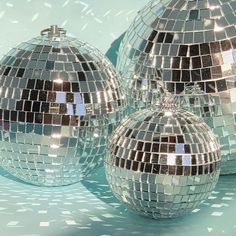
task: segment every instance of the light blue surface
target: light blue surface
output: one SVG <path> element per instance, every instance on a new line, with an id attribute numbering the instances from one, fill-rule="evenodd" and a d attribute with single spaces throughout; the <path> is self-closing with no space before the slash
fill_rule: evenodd
<path id="1" fill-rule="evenodd" d="M 219 184 L 209 199 L 191 214 L 181 218 L 168 220 L 154 220 L 142 217 L 132 213 L 123 207 L 112 195 L 105 179 L 103 168 L 100 168 L 92 177 L 82 183 L 77 184 L 65 187 L 51 188 L 41 188 L 21 183 L 5 177 L 5 173 L 1 170 L 0 185 L 0 235 L 9 236 L 95 236 L 122 235 L 127 236 L 131 235 L 162 236 L 181 236 L 185 235 L 192 236 L 216 236 L 221 235 L 232 236 L 236 236 L 236 222 L 235 217 L 236 201 L 235 197 L 236 191 L 236 184 L 235 180 L 236 176 L 227 176 L 221 177 Z"/>
<path id="2" fill-rule="evenodd" d="M 231 236 L 236 236 L 236 176 L 222 176 L 213 195 L 193 213 L 182 218 L 170 220 L 152 220 L 131 213 L 120 204 L 112 195 L 106 182 L 103 169 L 99 169 L 92 177 L 82 183 L 60 188 L 41 188 L 17 182 L 1 170 L 0 183 L 0 236 L 119 236 L 140 235 L 154 236 L 216 236 L 220 235 Z M 122 35 L 139 9 L 145 4 L 148 0 L 82 0 L 0 0 L 0 25 L 1 29 L 0 50 L 0 56 L 19 43 L 38 35 L 40 30 L 52 24 L 58 24 L 65 27 L 70 34 L 94 45 L 108 55 L 116 63 L 116 52 Z"/>

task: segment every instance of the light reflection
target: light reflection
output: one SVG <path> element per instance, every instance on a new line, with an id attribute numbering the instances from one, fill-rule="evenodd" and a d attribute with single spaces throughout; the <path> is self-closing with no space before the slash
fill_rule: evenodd
<path id="1" fill-rule="evenodd" d="M 52 81 L 59 84 L 61 84 L 63 83 L 63 80 L 59 78 Z"/>
<path id="2" fill-rule="evenodd" d="M 166 117 L 167 115 L 169 117 L 173 115 L 173 112 L 169 111 L 167 111 L 164 113 Z"/>
<path id="3" fill-rule="evenodd" d="M 57 155 L 55 154 L 48 154 L 49 157 L 57 157 Z"/>
<path id="4" fill-rule="evenodd" d="M 57 139 L 61 138 L 61 134 L 57 133 L 53 133 L 51 136 L 52 138 L 56 138 Z"/>
<path id="5" fill-rule="evenodd" d="M 176 165 L 176 154 L 168 154 L 167 157 L 167 165 Z"/>
<path id="6" fill-rule="evenodd" d="M 53 149 L 57 149 L 61 146 L 55 144 L 51 144 L 50 147 Z"/>
<path id="7" fill-rule="evenodd" d="M 189 155 L 183 155 L 183 166 L 191 166 L 191 156 Z"/>
<path id="8" fill-rule="evenodd" d="M 45 172 L 50 173 L 54 173 L 54 170 L 50 169 L 45 169 Z"/>
<path id="9" fill-rule="evenodd" d="M 209 6 L 209 9 L 212 10 L 219 9 L 221 7 L 218 5 L 214 5 L 216 6 Z"/>
<path id="10" fill-rule="evenodd" d="M 223 30 L 224 28 L 216 25 L 214 29 L 215 32 L 218 32 Z"/>

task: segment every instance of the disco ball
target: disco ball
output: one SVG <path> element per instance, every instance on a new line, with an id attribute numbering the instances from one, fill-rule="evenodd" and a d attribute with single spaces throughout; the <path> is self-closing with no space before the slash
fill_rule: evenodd
<path id="1" fill-rule="evenodd" d="M 116 129 L 109 143 L 109 150 L 105 160 L 105 166 L 107 179 L 113 192 L 118 199 L 126 204 L 127 206 L 141 214 L 154 218 L 167 218 L 176 217 L 191 211 L 200 204 L 200 202 L 208 197 L 215 186 L 218 180 L 220 170 L 220 156 L 219 145 L 213 133 L 203 120 L 192 113 L 182 110 L 176 108 L 168 97 L 157 108 L 146 109 L 134 113 L 126 118 Z"/>
<path id="2" fill-rule="evenodd" d="M 188 86 L 184 89 L 186 90 L 178 96 L 179 102 L 183 108 L 203 118 L 206 124 L 216 133 L 218 132 L 219 126 L 222 126 L 221 120 L 219 120 L 219 116 L 222 115 L 222 110 L 220 104 L 220 100 L 219 96 L 214 96 L 214 98 L 210 95 L 212 94 L 207 94 L 202 91 L 198 85 L 194 85 L 192 86 Z M 225 174 L 226 173 L 234 173 L 234 172 L 236 168 L 236 162 L 231 160 L 227 160 L 226 157 L 228 153 L 228 150 L 223 147 L 222 142 L 221 145 L 221 156 L 226 158 L 222 158 L 221 165 L 221 173 Z M 219 136 L 218 139 L 220 138 Z"/>
<path id="3" fill-rule="evenodd" d="M 207 94 L 211 94 L 213 99 L 215 99 L 216 109 L 223 111 L 212 121 L 215 134 L 219 137 L 222 151 L 222 159 L 225 163 L 221 173 L 224 174 L 236 173 L 236 115 L 236 95 L 236 30 L 235 26 L 236 22 L 236 5 L 234 0 L 224 1 L 205 1 L 169 0 L 165 1 L 159 0 L 154 0 L 149 3 L 140 11 L 128 30 L 120 48 L 117 68 L 119 73 L 121 74 L 122 82 L 126 85 L 138 79 L 139 83 L 147 83 L 162 81 L 167 89 L 174 94 L 179 94 L 183 92 L 186 84 L 193 83 L 197 83 L 203 92 Z M 154 102 L 150 99 L 149 104 Z M 152 93 L 152 88 L 148 91 Z"/>
<path id="4" fill-rule="evenodd" d="M 2 166 L 13 175 L 27 182 L 38 185 L 49 186 L 65 185 L 77 182 L 90 173 L 101 161 L 105 154 L 105 149 L 109 135 L 116 125 L 125 116 L 125 105 L 124 94 L 117 79 L 116 73 L 113 67 L 103 55 L 96 49 L 82 42 L 67 36 L 65 30 L 56 26 L 52 26 L 42 31 L 40 36 L 21 44 L 9 52 L 0 62 L 0 113 L 1 117 L 0 128 L 0 156 Z"/>
<path id="5" fill-rule="evenodd" d="M 209 122 L 213 121 L 213 117 L 221 115 L 222 113 L 221 107 L 216 105 L 215 101 L 217 100 L 213 98 L 211 94 L 207 94 L 203 92 L 200 88 L 198 84 L 193 84 L 195 85 L 186 86 L 185 90 L 179 95 L 175 97 L 180 101 L 178 101 L 181 106 L 185 109 L 204 119 L 204 121 L 210 126 L 214 126 Z M 219 101 L 219 96 L 218 99 Z M 221 154 L 222 156 L 222 151 Z"/>

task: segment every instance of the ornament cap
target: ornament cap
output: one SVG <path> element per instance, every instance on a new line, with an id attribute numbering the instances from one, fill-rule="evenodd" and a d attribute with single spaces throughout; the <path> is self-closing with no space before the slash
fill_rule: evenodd
<path id="1" fill-rule="evenodd" d="M 56 25 L 51 25 L 50 28 L 47 28 L 41 31 L 41 36 L 46 36 L 50 39 L 54 40 L 55 39 L 61 38 L 65 36 L 66 36 L 66 30 L 63 30 L 65 29 L 59 27 Z"/>
<path id="2" fill-rule="evenodd" d="M 168 111 L 173 112 L 177 110 L 179 106 L 178 101 L 175 96 L 174 96 L 169 92 L 165 89 L 164 92 L 163 97 L 162 97 L 160 106 L 163 111 Z"/>

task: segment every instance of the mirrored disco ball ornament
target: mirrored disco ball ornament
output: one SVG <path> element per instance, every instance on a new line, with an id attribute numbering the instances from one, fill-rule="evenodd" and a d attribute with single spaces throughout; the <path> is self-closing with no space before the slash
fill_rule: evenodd
<path id="1" fill-rule="evenodd" d="M 202 91 L 198 84 L 196 84 L 192 85 L 186 86 L 185 90 L 179 95 L 177 97 L 182 108 L 191 112 L 200 117 L 204 118 L 204 121 L 210 126 L 214 126 L 209 122 L 213 122 L 213 117 L 218 116 L 222 114 L 222 111 L 220 106 L 216 106 L 215 99 L 210 95 L 212 94 L 207 94 Z M 221 151 L 221 155 L 222 157 L 222 153 Z"/>
<path id="2" fill-rule="evenodd" d="M 176 217 L 191 211 L 200 204 L 200 202 L 208 197 L 215 186 L 218 180 L 220 170 L 220 156 L 219 145 L 213 133 L 203 120 L 192 113 L 179 109 L 173 101 L 169 94 L 158 107 L 136 112 L 124 119 L 115 131 L 109 143 L 108 153 L 105 162 L 105 166 L 107 179 L 113 192 L 118 199 L 126 204 L 127 206 L 141 214 L 154 218 L 167 218 Z"/>
<path id="3" fill-rule="evenodd" d="M 135 78 L 139 78 L 140 83 L 148 83 L 154 80 L 156 81 L 161 80 L 169 91 L 175 94 L 180 94 L 188 83 L 198 83 L 202 91 L 207 94 L 211 94 L 217 107 L 220 107 L 215 109 L 223 111 L 212 121 L 215 134 L 219 137 L 222 151 L 222 158 L 225 167 L 222 170 L 222 174 L 236 173 L 236 95 L 235 97 L 236 89 L 235 83 L 236 77 L 236 5 L 234 0 L 224 1 L 211 1 L 207 0 L 201 1 L 179 0 L 153 0 L 140 11 L 128 30 L 120 48 L 117 68 L 125 85 Z"/>
<path id="4" fill-rule="evenodd" d="M 2 166 L 13 175 L 27 182 L 38 185 L 55 186 L 71 184 L 80 180 L 91 172 L 101 161 L 105 154 L 107 139 L 114 127 L 123 117 L 125 113 L 125 106 L 124 95 L 117 78 L 115 70 L 105 57 L 96 49 L 82 42 L 67 36 L 65 30 L 53 25 L 51 28 L 42 31 L 40 36 L 20 45 L 9 52 L 0 62 L 0 113 L 1 117 L 0 128 L 0 154 Z"/>
<path id="5" fill-rule="evenodd" d="M 208 126 L 211 127 L 216 135 L 219 131 L 219 126 L 224 125 L 219 117 L 222 115 L 222 110 L 220 105 L 220 100 L 219 96 L 214 96 L 214 99 L 211 94 L 207 94 L 203 92 L 197 84 L 191 86 L 187 86 L 183 92 L 178 96 L 179 102 L 183 108 L 203 118 L 203 119 Z M 221 155 L 222 159 L 221 164 L 221 174 L 234 173 L 236 166 L 236 162 L 231 160 L 227 160 L 228 149 L 224 148 L 224 140 L 219 136 L 217 137 L 221 140 Z"/>

